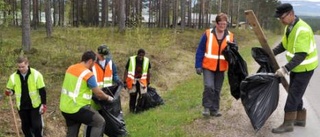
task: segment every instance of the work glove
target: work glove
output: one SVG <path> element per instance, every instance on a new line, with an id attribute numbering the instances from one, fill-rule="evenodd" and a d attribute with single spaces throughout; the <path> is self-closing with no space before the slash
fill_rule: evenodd
<path id="1" fill-rule="evenodd" d="M 201 68 L 196 68 L 196 73 L 199 75 L 201 75 L 203 71 L 203 69 Z"/>
<path id="2" fill-rule="evenodd" d="M 147 87 L 144 87 L 140 88 L 140 93 L 143 94 L 147 93 Z"/>
<path id="3" fill-rule="evenodd" d="M 283 77 L 289 73 L 287 69 L 283 66 L 284 67 L 280 67 L 275 73 L 275 75 L 279 77 Z"/>
<path id="4" fill-rule="evenodd" d="M 108 97 L 107 101 L 109 102 L 113 102 L 114 98 L 112 96 L 108 95 Z"/>
<path id="5" fill-rule="evenodd" d="M 5 95 L 8 96 L 12 96 L 13 95 L 13 91 L 7 89 L 6 91 L 5 89 Z"/>
<path id="6" fill-rule="evenodd" d="M 39 114 L 44 114 L 45 113 L 47 109 L 46 104 L 41 104 L 40 108 L 39 109 Z"/>

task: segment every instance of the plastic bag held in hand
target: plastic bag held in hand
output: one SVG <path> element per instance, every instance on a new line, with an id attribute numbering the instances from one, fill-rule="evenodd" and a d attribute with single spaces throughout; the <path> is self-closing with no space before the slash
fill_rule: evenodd
<path id="1" fill-rule="evenodd" d="M 39 112 L 40 114 L 44 114 L 45 113 L 47 108 L 46 105 L 47 104 L 41 104 L 40 109 L 39 107 Z"/>
<path id="2" fill-rule="evenodd" d="M 13 95 L 13 91 L 9 90 L 5 90 L 5 95 L 8 96 L 12 96 Z"/>
<path id="3" fill-rule="evenodd" d="M 279 77 L 283 77 L 288 74 L 288 71 L 284 66 L 280 68 L 275 72 L 275 75 Z"/>
<path id="4" fill-rule="evenodd" d="M 203 69 L 201 68 L 196 68 L 196 73 L 199 75 L 201 75 L 203 71 Z"/>
<path id="5" fill-rule="evenodd" d="M 113 97 L 108 95 L 108 100 L 106 101 L 110 102 L 113 102 L 114 98 Z"/>

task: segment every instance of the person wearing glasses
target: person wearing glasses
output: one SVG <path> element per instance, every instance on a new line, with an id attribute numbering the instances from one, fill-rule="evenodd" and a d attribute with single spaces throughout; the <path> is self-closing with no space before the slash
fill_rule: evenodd
<path id="1" fill-rule="evenodd" d="M 203 33 L 198 46 L 195 57 L 195 64 L 196 72 L 199 76 L 203 73 L 204 88 L 202 100 L 202 104 L 204 108 L 202 115 L 206 117 L 212 116 L 216 117 L 220 117 L 222 115 L 219 111 L 220 105 L 220 94 L 224 79 L 224 73 L 228 68 L 228 63 L 223 56 L 222 52 L 226 47 L 228 42 L 235 43 L 234 34 L 227 30 L 228 22 L 228 16 L 224 13 L 219 13 L 215 19 L 215 27 L 208 29 Z"/>
<path id="2" fill-rule="evenodd" d="M 316 45 L 313 32 L 310 26 L 300 18 L 295 15 L 292 5 L 288 3 L 284 3 L 276 7 L 276 11 L 274 16 L 279 19 L 282 24 L 285 25 L 284 36 L 283 34 L 282 41 L 273 50 L 274 55 L 277 55 L 285 51 L 286 51 L 286 56 L 288 63 L 278 69 L 275 74 L 276 76 L 283 77 L 289 75 L 290 80 L 287 98 L 286 103 L 284 109 L 285 114 L 283 123 L 279 127 L 272 129 L 272 133 L 278 133 L 291 132 L 294 130 L 294 126 L 300 126 L 305 127 L 306 123 L 306 110 L 303 106 L 303 102 L 302 98 L 305 92 L 311 78 L 314 72 L 318 65 L 318 58 Z"/>

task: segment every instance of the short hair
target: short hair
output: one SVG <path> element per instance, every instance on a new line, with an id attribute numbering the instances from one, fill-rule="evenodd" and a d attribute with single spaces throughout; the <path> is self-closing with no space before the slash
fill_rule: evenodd
<path id="1" fill-rule="evenodd" d="M 219 21 L 224 21 L 228 22 L 228 18 L 227 14 L 223 13 L 219 13 L 216 17 L 215 21 L 217 22 L 215 23 L 221 22 Z"/>
<path id="2" fill-rule="evenodd" d="M 81 61 L 87 62 L 88 61 L 91 59 L 94 61 L 95 61 L 97 57 L 95 53 L 95 51 L 94 53 L 91 49 L 90 51 L 87 51 L 83 53 Z"/>
<path id="3" fill-rule="evenodd" d="M 28 63 L 28 58 L 25 56 L 19 56 L 16 61 L 16 63 L 24 63 L 22 62 L 27 63 Z"/>
<path id="4" fill-rule="evenodd" d="M 145 50 L 143 49 L 139 49 L 137 53 L 138 56 L 141 52 L 142 53 L 145 54 Z"/>

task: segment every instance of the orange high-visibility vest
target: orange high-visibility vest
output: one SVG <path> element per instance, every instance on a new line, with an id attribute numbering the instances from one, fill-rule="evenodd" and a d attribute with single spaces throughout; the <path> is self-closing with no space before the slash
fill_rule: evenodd
<path id="1" fill-rule="evenodd" d="M 205 55 L 203 59 L 202 66 L 204 68 L 209 70 L 216 71 L 217 70 L 218 60 L 219 62 L 219 70 L 222 71 L 226 71 L 228 68 L 228 63 L 225 59 L 222 53 L 222 52 L 225 48 L 227 45 L 227 41 L 232 42 L 233 42 L 233 33 L 232 33 L 228 31 L 228 33 L 221 43 L 221 46 L 219 50 L 219 45 L 218 41 L 216 37 L 212 32 L 212 29 L 208 29 L 207 31 L 206 29 L 206 34 L 207 38 Z"/>
<path id="2" fill-rule="evenodd" d="M 107 87 L 113 86 L 112 85 L 113 74 L 112 67 L 112 60 L 110 60 L 107 64 L 104 69 L 98 64 L 100 63 L 95 62 L 94 66 L 92 67 L 92 71 L 96 78 L 97 84 L 98 82 L 98 87 L 102 88 Z"/>
<path id="3" fill-rule="evenodd" d="M 127 87 L 129 90 L 132 89 L 132 85 L 135 84 L 136 84 L 135 81 L 134 74 L 135 76 L 136 62 L 136 56 L 132 56 L 131 55 L 130 60 L 128 71 L 127 80 L 126 78 Z M 145 87 L 147 86 L 147 75 L 149 67 L 149 59 L 146 57 L 144 57 L 143 62 L 142 75 L 139 81 L 142 85 L 140 86 Z"/>

